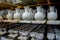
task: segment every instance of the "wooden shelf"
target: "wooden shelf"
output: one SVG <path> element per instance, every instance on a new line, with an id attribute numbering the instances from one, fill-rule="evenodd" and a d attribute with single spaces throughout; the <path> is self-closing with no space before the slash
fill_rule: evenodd
<path id="1" fill-rule="evenodd" d="M 13 7 L 14 8 L 18 6 L 10 3 L 2 2 L 0 2 L 0 7 L 3 8 L 8 8 Z"/>
<path id="2" fill-rule="evenodd" d="M 29 21 L 25 20 L 5 20 L 1 21 L 4 22 L 15 23 L 30 23 L 41 24 L 45 24 L 46 22 L 46 20 L 39 21 L 33 20 Z"/>
<path id="3" fill-rule="evenodd" d="M 59 25 L 60 25 L 60 21 L 58 20 L 51 20 L 47 21 L 47 24 L 51 24 L 54 25 L 52 24 Z"/>
<path id="4" fill-rule="evenodd" d="M 32 23 L 37 24 L 45 24 L 46 22 L 46 20 L 38 20 L 40 21 L 33 20 Z"/>
<path id="5" fill-rule="evenodd" d="M 24 8 L 25 7 L 17 4 L 18 5 L 16 5 L 12 3 L 1 2 L 0 0 L 0 9 L 8 8 L 6 9 L 13 7 L 13 8 L 17 8 L 19 5 L 20 8 Z M 48 2 L 40 4 L 39 2 L 41 1 L 37 0 L 36 0 L 37 2 L 37 4 L 32 5 L 34 4 L 30 5 L 26 5 L 26 6 L 35 7 L 33 6 L 38 6 L 49 5 L 47 6 L 52 5 L 60 4 L 60 2 L 58 3 L 53 3 L 49 1 L 51 0 L 45 0 Z M 42 2 L 43 2 L 43 1 L 42 0 Z"/>
<path id="6" fill-rule="evenodd" d="M 40 6 L 47 5 L 47 3 L 43 4 L 39 4 L 29 5 L 27 5 L 31 7 L 36 6 Z"/>
<path id="7" fill-rule="evenodd" d="M 1 22 L 7 22 L 14 23 L 18 23 L 20 21 L 18 20 L 4 20 Z"/>
<path id="8" fill-rule="evenodd" d="M 28 5 L 27 6 L 33 7 L 37 6 L 41 6 L 48 5 L 48 6 L 53 5 L 59 5 L 60 3 L 48 3 L 50 4 L 44 3 L 46 4 L 40 4 Z M 20 8 L 24 8 L 24 6 L 20 6 Z"/>

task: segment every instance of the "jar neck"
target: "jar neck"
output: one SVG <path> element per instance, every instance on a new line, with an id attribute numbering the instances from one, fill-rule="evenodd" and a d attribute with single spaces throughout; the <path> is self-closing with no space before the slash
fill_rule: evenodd
<path id="1" fill-rule="evenodd" d="M 32 9 L 30 7 L 29 12 L 32 13 Z"/>
<path id="2" fill-rule="evenodd" d="M 41 7 L 37 7 L 37 12 L 42 12 L 42 8 Z"/>
<path id="3" fill-rule="evenodd" d="M 25 12 L 29 12 L 29 7 L 23 7 L 25 8 Z"/>
<path id="4" fill-rule="evenodd" d="M 50 11 L 54 11 L 54 7 L 50 7 Z"/>
<path id="5" fill-rule="evenodd" d="M 16 8 L 16 13 L 19 13 L 20 9 L 18 8 Z"/>

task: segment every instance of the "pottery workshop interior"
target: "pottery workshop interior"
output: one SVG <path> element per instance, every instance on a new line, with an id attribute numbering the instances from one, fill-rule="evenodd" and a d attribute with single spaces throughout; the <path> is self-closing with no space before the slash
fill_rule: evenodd
<path id="1" fill-rule="evenodd" d="M 0 40 L 60 40 L 60 0 L 0 0 Z"/>

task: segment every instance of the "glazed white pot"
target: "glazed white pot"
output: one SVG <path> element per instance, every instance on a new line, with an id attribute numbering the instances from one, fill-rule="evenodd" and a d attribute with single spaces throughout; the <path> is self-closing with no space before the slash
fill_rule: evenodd
<path id="1" fill-rule="evenodd" d="M 32 20 L 34 18 L 34 14 L 31 7 L 30 9 L 29 7 L 29 11 L 30 17 Z"/>
<path id="2" fill-rule="evenodd" d="M 31 20 L 33 17 L 33 13 L 32 13 L 30 8 L 29 10 L 29 6 L 25 6 L 24 9 L 25 7 L 25 11 L 22 15 L 22 19 L 25 20 Z"/>
<path id="3" fill-rule="evenodd" d="M 14 13 L 14 19 L 19 20 L 20 20 L 22 16 L 21 17 L 22 13 L 21 15 L 20 10 L 19 8 L 16 8 L 16 13 Z"/>
<path id="4" fill-rule="evenodd" d="M 11 10 L 8 10 L 7 18 L 8 20 L 12 20 L 13 18 L 13 12 L 12 14 Z"/>
<path id="5" fill-rule="evenodd" d="M 43 20 L 45 17 L 43 8 L 41 6 L 37 6 L 37 12 L 34 17 L 36 20 Z"/>
<path id="6" fill-rule="evenodd" d="M 20 32 L 21 36 L 23 36 L 27 37 L 29 34 L 29 32 L 27 31 L 20 31 L 19 34 Z"/>
<path id="7" fill-rule="evenodd" d="M 56 20 L 57 19 L 57 10 L 56 9 L 54 9 L 54 6 L 51 6 L 49 7 L 50 12 L 49 11 L 47 16 L 48 20 Z M 54 10 L 56 10 L 54 11 Z M 55 12 L 56 11 L 56 12 Z"/>
<path id="8" fill-rule="evenodd" d="M 37 40 L 35 38 L 31 38 L 31 40 Z"/>
<path id="9" fill-rule="evenodd" d="M 44 37 L 43 33 L 39 33 L 36 35 L 36 39 L 43 39 Z"/>
<path id="10" fill-rule="evenodd" d="M 55 38 L 55 34 L 53 33 L 47 33 L 47 38 L 50 39 L 54 39 Z"/>

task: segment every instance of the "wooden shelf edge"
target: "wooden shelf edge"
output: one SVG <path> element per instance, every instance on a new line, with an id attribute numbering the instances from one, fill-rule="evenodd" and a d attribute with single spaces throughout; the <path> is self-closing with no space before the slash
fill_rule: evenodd
<path id="1" fill-rule="evenodd" d="M 36 6 L 40 6 L 49 5 L 47 6 L 53 5 L 60 4 L 60 3 L 47 3 L 43 4 L 39 4 L 29 5 L 26 6 L 32 7 Z M 22 8 L 24 8 L 24 6 L 19 7 Z"/>
<path id="2" fill-rule="evenodd" d="M 55 24 L 55 25 L 59 24 L 60 26 L 60 20 L 51 20 L 46 22 L 48 23 L 46 24 Z"/>
<path id="3" fill-rule="evenodd" d="M 0 2 L 0 5 L 4 5 L 12 7 L 16 7 L 18 6 L 10 3 L 2 2 Z"/>
<path id="4" fill-rule="evenodd" d="M 26 20 L 4 20 L 1 22 L 5 22 L 16 23 L 33 23 L 44 24 L 46 23 L 46 20 L 39 21 L 33 20 L 27 21 L 29 20 L 24 21 Z"/>
<path id="5" fill-rule="evenodd" d="M 13 4 L 14 3 L 10 4 L 12 3 L 0 2 L 0 6 L 3 7 L 6 6 L 4 7 L 8 7 L 12 8 L 10 7 L 17 8 L 19 6 L 20 8 L 24 8 L 24 6 L 17 5 Z M 60 4 L 60 3 L 51 3 L 47 2 L 49 3 L 38 4 L 30 5 L 26 5 L 31 7 L 38 6 L 49 5 L 47 6 L 53 5 Z M 1 5 L 2 5 L 3 6 L 1 6 Z"/>
<path id="6" fill-rule="evenodd" d="M 1 22 L 7 22 L 14 23 L 18 23 L 20 21 L 16 20 L 4 20 Z"/>

